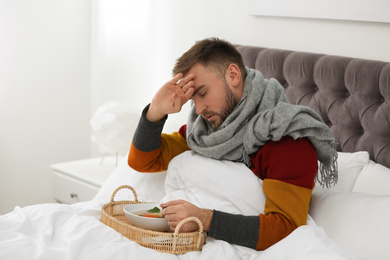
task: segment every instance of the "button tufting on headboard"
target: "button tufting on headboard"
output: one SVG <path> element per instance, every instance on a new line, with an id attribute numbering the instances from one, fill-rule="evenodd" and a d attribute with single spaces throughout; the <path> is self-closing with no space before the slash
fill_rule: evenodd
<path id="1" fill-rule="evenodd" d="M 345 152 L 368 151 L 371 159 L 390 168 L 390 63 L 385 62 L 319 54 L 249 46 L 236 45 L 238 51 L 242 54 L 245 64 L 249 67 L 260 70 L 266 78 L 275 78 L 285 87 L 287 96 L 291 103 L 309 106 L 319 114 L 331 129 L 335 137 L 337 149 Z"/>

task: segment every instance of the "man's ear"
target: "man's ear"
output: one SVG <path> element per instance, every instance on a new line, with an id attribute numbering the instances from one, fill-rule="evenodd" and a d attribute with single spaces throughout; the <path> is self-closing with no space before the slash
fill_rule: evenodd
<path id="1" fill-rule="evenodd" d="M 233 63 L 228 66 L 225 77 L 226 77 L 226 81 L 231 83 L 233 87 L 235 87 L 239 86 L 241 79 L 241 72 L 239 68 L 236 64 Z"/>

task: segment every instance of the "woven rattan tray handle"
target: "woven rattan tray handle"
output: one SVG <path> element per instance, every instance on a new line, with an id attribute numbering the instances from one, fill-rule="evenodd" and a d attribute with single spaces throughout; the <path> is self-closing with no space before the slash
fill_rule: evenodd
<path id="1" fill-rule="evenodd" d="M 111 202 L 114 202 L 114 200 L 116 193 L 120 190 L 125 188 L 130 189 L 133 193 L 134 197 L 134 201 L 137 202 L 138 202 L 138 199 L 137 194 L 133 187 L 132 187 L 128 185 L 122 185 L 115 189 L 111 197 Z"/>
<path id="2" fill-rule="evenodd" d="M 190 221 L 194 221 L 198 223 L 199 229 L 198 233 L 199 233 L 197 244 L 197 249 L 201 248 L 200 247 L 201 239 L 203 235 L 203 225 L 201 221 L 198 218 L 194 217 L 188 217 L 179 222 L 180 223 L 176 226 L 175 231 L 173 235 L 174 236 L 173 243 L 173 247 L 172 249 L 174 253 L 176 250 L 176 246 L 178 238 L 178 234 L 183 224 L 184 224 Z"/>

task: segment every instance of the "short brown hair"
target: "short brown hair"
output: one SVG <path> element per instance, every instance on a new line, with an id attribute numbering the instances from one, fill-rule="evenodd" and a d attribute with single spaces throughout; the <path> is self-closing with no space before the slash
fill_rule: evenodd
<path id="1" fill-rule="evenodd" d="M 199 63 L 206 68 L 214 69 L 218 76 L 224 79 L 224 76 L 229 65 L 233 63 L 237 65 L 241 72 L 243 80 L 246 76 L 246 71 L 244 63 L 241 55 L 233 45 L 227 41 L 216 38 L 208 38 L 198 42 L 194 45 L 177 60 L 172 72 L 174 76 L 180 73 L 187 74 L 190 69 L 196 64 Z"/>

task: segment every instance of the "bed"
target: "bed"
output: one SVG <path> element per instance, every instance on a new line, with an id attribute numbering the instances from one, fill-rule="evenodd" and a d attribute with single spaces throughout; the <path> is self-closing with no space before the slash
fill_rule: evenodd
<path id="1" fill-rule="evenodd" d="M 329 189 L 316 186 L 313 193 L 307 224 L 298 228 L 286 238 L 264 251 L 257 251 L 208 237 L 202 251 L 191 252 L 181 255 L 162 253 L 141 246 L 100 222 L 102 206 L 109 201 L 113 191 L 119 186 L 125 184 L 132 186 L 137 192 L 138 200 L 156 202 L 178 198 L 186 199 L 199 206 L 244 214 L 257 214 L 263 212 L 265 199 L 262 189 L 262 183 L 242 164 L 206 158 L 189 151 L 175 158 L 166 172 L 146 173 L 136 172 L 128 166 L 125 158 L 112 173 L 93 200 L 70 205 L 53 203 L 19 207 L 0 217 L 0 259 L 200 259 L 390 259 L 390 136 L 390 63 L 377 61 L 251 46 L 236 45 L 247 66 L 258 69 L 268 78 L 276 78 L 284 87 L 291 103 L 308 106 L 315 110 L 330 127 L 335 137 L 338 153 L 339 180 L 337 185 Z M 134 195 L 125 190 L 119 190 L 114 200 L 132 200 Z M 237 182 L 237 171 L 241 175 Z M 219 181 L 223 176 L 224 182 Z M 207 178 L 206 184 L 202 179 Z"/>

